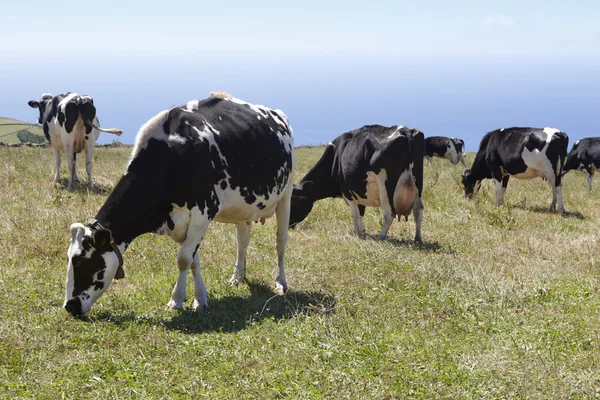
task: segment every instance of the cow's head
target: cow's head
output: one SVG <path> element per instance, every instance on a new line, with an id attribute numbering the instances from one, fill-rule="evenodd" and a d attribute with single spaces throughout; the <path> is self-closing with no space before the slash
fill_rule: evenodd
<path id="1" fill-rule="evenodd" d="M 479 191 L 481 185 L 481 181 L 476 179 L 473 177 L 471 169 L 466 169 L 462 176 L 462 183 L 464 187 L 465 197 L 470 198 Z"/>
<path id="2" fill-rule="evenodd" d="M 71 234 L 71 241 L 68 251 L 68 268 L 66 284 L 66 292 L 64 308 L 72 315 L 81 315 L 87 313 L 91 308 L 93 303 L 103 294 L 114 279 L 121 279 L 124 275 L 122 268 L 122 256 L 120 251 L 113 241 L 111 231 L 102 227 L 98 222 L 85 226 L 80 223 L 72 224 L 70 228 Z"/>
<path id="3" fill-rule="evenodd" d="M 292 194 L 289 227 L 292 228 L 297 224 L 303 221 L 311 211 L 315 202 L 310 195 L 314 183 L 310 181 L 306 181 L 299 184 L 294 185 Z"/>
<path id="4" fill-rule="evenodd" d="M 53 98 L 54 97 L 50 94 L 46 93 L 42 95 L 40 101 L 36 101 L 32 100 L 28 102 L 28 105 L 33 108 L 37 108 L 39 112 L 38 123 L 41 124 L 43 123 L 43 116 L 47 108 L 51 105 Z"/>

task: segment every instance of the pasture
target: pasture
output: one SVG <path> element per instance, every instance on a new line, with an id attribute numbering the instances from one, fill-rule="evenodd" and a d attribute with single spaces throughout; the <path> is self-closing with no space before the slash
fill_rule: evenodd
<path id="1" fill-rule="evenodd" d="M 235 226 L 213 223 L 200 249 L 201 268 L 209 295 L 210 313 L 191 312 L 192 283 L 189 279 L 187 310 L 178 313 L 165 310 L 178 273 L 175 260 L 178 245 L 168 238 L 149 234 L 135 240 L 124 256 L 126 279 L 115 281 L 85 319 L 73 319 L 62 309 L 70 223 L 87 221 L 93 217 L 124 170 L 131 149 L 96 148 L 94 154 L 95 191 L 88 191 L 82 156 L 79 161 L 81 184 L 73 191 L 67 191 L 65 177 L 59 185 L 51 183 L 54 158 L 51 149 L 0 149 L 0 398 L 304 398 L 587 398 L 600 396 L 600 310 L 599 250 L 600 184 L 590 193 L 583 173 L 571 172 L 564 179 L 565 216 L 546 212 L 552 196 L 547 182 L 510 180 L 504 207 L 494 207 L 493 182 L 485 181 L 475 201 L 464 199 L 460 179 L 463 168 L 438 159 L 425 166 L 423 245 L 413 244 L 414 222 L 395 221 L 385 241 L 374 240 L 380 228 L 380 210 L 368 209 L 365 218 L 367 238 L 355 237 L 349 207 L 340 199 L 319 201 L 307 219 L 291 232 L 285 262 L 290 291 L 284 296 L 275 296 L 272 272 L 276 266 L 274 217 L 263 226 L 254 223 L 248 257 L 248 283 L 235 287 L 227 285 L 235 262 Z M 319 159 L 324 147 L 297 148 L 296 182 Z M 468 154 L 467 165 L 471 166 L 474 154 Z M 64 161 L 62 176 L 67 177 Z"/>
<path id="2" fill-rule="evenodd" d="M 43 138 L 43 131 L 40 125 L 32 125 L 32 123 L 20 121 L 9 118 L 4 118 L 0 117 L 0 141 L 5 142 L 10 144 L 17 143 L 21 143 L 16 134 L 21 130 L 26 130 L 33 134 L 37 135 Z"/>

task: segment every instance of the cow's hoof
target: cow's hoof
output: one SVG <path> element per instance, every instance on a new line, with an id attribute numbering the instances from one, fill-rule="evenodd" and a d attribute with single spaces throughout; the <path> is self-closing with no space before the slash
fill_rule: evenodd
<path id="1" fill-rule="evenodd" d="M 200 313 L 203 312 L 208 312 L 209 310 L 209 306 L 206 304 L 202 304 L 200 303 L 196 300 L 194 300 L 193 306 L 193 310 Z"/>
<path id="2" fill-rule="evenodd" d="M 415 237 L 414 242 L 418 244 L 422 244 L 423 242 L 421 237 Z"/>
<path id="3" fill-rule="evenodd" d="M 230 279 L 228 282 L 230 285 L 235 286 L 239 285 L 243 283 L 245 278 L 243 277 L 237 276 L 234 274 Z"/>
<path id="4" fill-rule="evenodd" d="M 177 310 L 181 311 L 184 309 L 183 304 L 184 303 L 179 303 L 179 304 L 173 300 L 170 300 L 168 304 L 167 305 L 167 310 L 169 311 L 173 311 Z"/>
<path id="5" fill-rule="evenodd" d="M 279 295 L 283 295 L 288 291 L 288 287 L 286 283 L 286 285 L 283 285 L 277 282 L 276 285 L 276 293 Z"/>

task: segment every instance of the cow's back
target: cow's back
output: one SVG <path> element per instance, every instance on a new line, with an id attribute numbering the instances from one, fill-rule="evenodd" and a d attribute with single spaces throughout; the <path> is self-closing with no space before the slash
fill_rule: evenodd
<path id="1" fill-rule="evenodd" d="M 249 104 L 233 98 L 210 98 L 202 101 L 193 101 L 182 107 L 177 107 L 158 115 L 151 130 L 139 133 L 146 137 L 137 138 L 133 158 L 152 147 L 162 146 L 161 157 L 168 159 L 165 165 L 169 202 L 183 206 L 197 204 L 200 210 L 207 212 L 219 222 L 239 222 L 243 220 L 252 220 L 272 215 L 279 200 L 290 187 L 295 160 L 293 149 L 293 133 L 283 112 Z"/>

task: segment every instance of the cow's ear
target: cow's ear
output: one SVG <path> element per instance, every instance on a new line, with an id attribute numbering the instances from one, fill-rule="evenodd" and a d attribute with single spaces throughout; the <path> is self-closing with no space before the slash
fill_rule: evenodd
<path id="1" fill-rule="evenodd" d="M 312 181 L 306 181 L 301 184 L 302 193 L 307 194 L 311 192 L 313 188 L 313 184 L 314 185 Z"/>
<path id="2" fill-rule="evenodd" d="M 84 226 L 80 223 L 75 223 L 70 226 L 71 240 L 72 242 L 76 242 L 78 239 L 83 237 L 85 230 Z"/>
<path id="3" fill-rule="evenodd" d="M 32 100 L 28 102 L 28 105 L 33 108 L 39 108 L 39 102 Z"/>
<path id="4" fill-rule="evenodd" d="M 110 244 L 111 240 L 111 233 L 109 230 L 105 229 L 98 229 L 93 232 L 94 247 L 99 248 L 105 247 L 106 246 Z"/>

